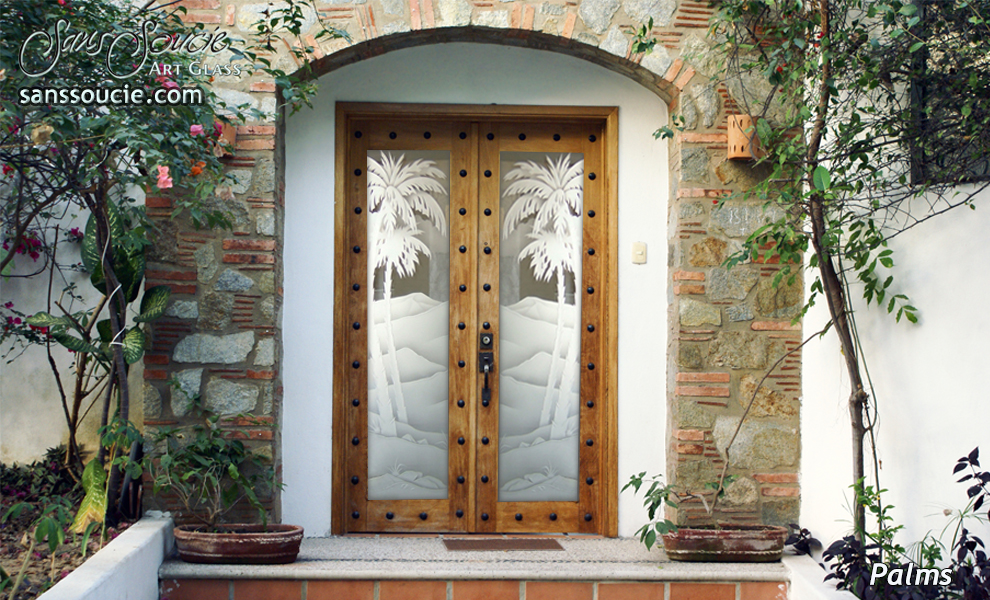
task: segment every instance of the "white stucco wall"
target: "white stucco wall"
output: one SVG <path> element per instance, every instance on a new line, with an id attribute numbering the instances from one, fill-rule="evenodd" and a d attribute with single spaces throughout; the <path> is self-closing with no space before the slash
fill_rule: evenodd
<path id="1" fill-rule="evenodd" d="M 67 441 L 68 430 L 55 379 L 49 365 L 45 348 L 41 346 L 31 346 L 20 356 L 17 349 L 0 361 L 0 464 L 29 463 L 41 457 L 46 450 Z M 13 308 L 28 315 L 47 309 L 48 272 L 29 278 L 12 277 L 8 279 L 0 278 L 0 305 L 13 301 Z M 88 280 L 87 274 L 66 270 L 55 275 L 52 284 L 53 301 L 58 301 L 63 288 L 71 284 L 77 285 L 76 293 L 87 299 L 82 302 L 73 302 L 66 296 L 61 303 L 72 312 L 94 304 L 99 299 Z M 102 399 L 79 430 L 79 439 L 90 451 L 96 447 Z M 67 393 L 71 394 L 74 377 L 71 371 L 73 356 L 57 344 L 53 344 L 52 354 L 56 361 Z M 68 264 L 79 261 L 78 244 L 63 242 L 58 247 L 59 262 Z M 42 265 L 41 259 L 36 263 L 24 256 L 15 258 L 14 274 L 31 274 Z M 4 356 L 13 345 L 10 341 L 0 347 L 0 356 Z M 83 226 L 80 222 L 67 220 L 64 227 Z M 53 304 L 52 311 L 59 310 Z"/>
<path id="2" fill-rule="evenodd" d="M 336 101 L 371 101 L 378 102 L 619 106 L 619 481 L 638 471 L 663 472 L 666 413 L 665 368 L 667 289 L 666 285 L 668 168 L 666 143 L 655 141 L 651 133 L 667 121 L 666 106 L 658 97 L 627 78 L 578 59 L 543 51 L 472 44 L 445 44 L 397 51 L 324 75 L 314 108 L 291 117 L 287 125 L 283 335 L 284 350 L 283 455 L 283 521 L 303 525 L 310 536 L 325 536 L 330 530 L 333 271 L 334 110 Z M 628 493 L 620 496 L 620 535 L 629 536 L 646 520 L 638 501 Z M 649 263 L 633 266 L 630 252 L 634 241 L 647 242 Z"/>
<path id="3" fill-rule="evenodd" d="M 879 404 L 880 422 L 878 432 L 881 486 L 889 490 L 883 502 L 894 506 L 893 517 L 906 526 L 900 540 L 904 546 L 920 540 L 925 533 L 939 534 L 948 520 L 942 509 L 962 509 L 966 504 L 966 485 L 957 483 L 952 471 L 956 460 L 980 445 L 985 467 L 990 464 L 990 403 L 984 379 L 990 371 L 990 317 L 986 305 L 990 287 L 990 250 L 984 233 L 990 229 L 990 193 L 984 192 L 976 203 L 978 210 L 955 209 L 894 239 L 895 285 L 921 310 L 919 324 L 896 323 L 892 316 L 858 302 L 857 316 L 859 330 Z M 851 458 L 848 409 L 848 378 L 835 336 L 830 334 L 823 340 L 810 343 L 803 354 L 802 465 L 802 523 L 826 544 L 850 532 Z M 819 330 L 828 318 L 823 298 L 810 313 L 803 328 L 807 334 Z M 987 536 L 990 527 L 978 526 Z"/>

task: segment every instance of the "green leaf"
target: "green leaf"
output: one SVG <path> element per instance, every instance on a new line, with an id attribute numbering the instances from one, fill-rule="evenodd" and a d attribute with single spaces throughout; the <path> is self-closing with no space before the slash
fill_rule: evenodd
<path id="1" fill-rule="evenodd" d="M 98 348 L 76 337 L 63 332 L 53 332 L 52 336 L 58 343 L 67 348 L 76 352 L 91 353 L 96 354 L 100 352 Z"/>
<path id="2" fill-rule="evenodd" d="M 125 361 L 129 364 L 134 364 L 142 358 L 144 351 L 145 336 L 139 327 L 135 327 L 128 330 L 125 335 L 123 341 L 123 353 Z"/>
<path id="3" fill-rule="evenodd" d="M 102 279 L 101 254 L 101 248 L 97 247 L 96 232 L 96 225 L 95 216 L 91 215 L 87 223 L 85 232 L 81 246 L 81 259 L 87 272 L 94 276 L 99 272 L 99 279 Z"/>
<path id="4" fill-rule="evenodd" d="M 70 320 L 66 317 L 55 317 L 45 312 L 40 312 L 28 318 L 25 321 L 30 325 L 38 327 L 65 327 L 70 324 Z"/>
<path id="5" fill-rule="evenodd" d="M 4 268 L 0 274 L 0 276 L 7 277 L 12 276 L 13 270 L 14 260 L 11 260 Z M 0 248 L 0 262 L 7 258 L 8 252 L 9 251 Z"/>
<path id="6" fill-rule="evenodd" d="M 141 302 L 140 313 L 134 320 L 136 322 L 146 322 L 153 321 L 161 317 L 164 313 L 167 307 L 171 291 L 170 287 L 165 285 L 159 285 L 146 290 Z"/>
<path id="7" fill-rule="evenodd" d="M 85 558 L 88 548 L 88 543 L 93 531 L 98 527 L 102 526 L 102 522 L 98 522 L 94 521 L 89 523 L 83 533 L 81 543 L 81 554 L 82 558 Z"/>
<path id="8" fill-rule="evenodd" d="M 102 523 L 105 517 L 107 507 L 106 484 L 106 473 L 98 460 L 93 459 L 86 465 L 82 478 L 82 484 L 86 494 L 81 503 L 71 527 L 72 531 L 78 534 L 87 532 L 89 525 L 93 523 Z"/>
<path id="9" fill-rule="evenodd" d="M 913 53 L 919 50 L 923 47 L 924 47 L 925 43 L 920 41 L 911 45 L 909 49 L 909 53 Z"/>
<path id="10" fill-rule="evenodd" d="M 830 186 L 830 172 L 823 166 L 819 165 L 815 170 L 813 174 L 813 183 L 816 189 L 820 191 L 826 191 Z"/>
<path id="11" fill-rule="evenodd" d="M 98 322 L 96 326 L 100 339 L 103 343 L 110 343 L 112 340 L 112 328 L 110 319 L 105 319 Z"/>

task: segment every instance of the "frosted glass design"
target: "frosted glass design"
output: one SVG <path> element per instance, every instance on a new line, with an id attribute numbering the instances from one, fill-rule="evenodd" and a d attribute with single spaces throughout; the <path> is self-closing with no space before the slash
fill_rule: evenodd
<path id="1" fill-rule="evenodd" d="M 583 179 L 583 155 L 551 153 L 501 153 L 501 201 L 499 368 L 499 501 L 578 501 L 578 484 L 580 367 L 580 294 L 575 294 L 575 285 L 581 278 Z"/>
<path id="2" fill-rule="evenodd" d="M 368 308 L 369 364 L 368 389 L 368 496 L 369 500 L 447 499 L 448 471 L 448 412 L 449 244 L 447 235 L 449 152 L 398 152 L 368 151 Z"/>

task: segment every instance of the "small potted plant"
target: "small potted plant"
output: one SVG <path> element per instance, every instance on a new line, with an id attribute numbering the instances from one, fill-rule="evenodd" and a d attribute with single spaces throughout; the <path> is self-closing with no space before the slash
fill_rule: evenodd
<path id="1" fill-rule="evenodd" d="M 270 460 L 251 451 L 240 440 L 230 439 L 219 426 L 220 416 L 198 410 L 204 417 L 204 422 L 186 429 L 161 428 L 156 436 L 158 450 L 148 464 L 156 495 L 164 489 L 175 495 L 181 505 L 178 517 L 196 523 L 176 526 L 174 533 L 180 558 L 187 562 L 232 564 L 285 564 L 295 561 L 303 534 L 303 527 L 268 523 L 268 514 L 258 495 L 281 489 Z M 226 523 L 224 517 L 231 509 L 245 502 L 258 511 L 260 524 Z M 239 415 L 241 419 L 250 419 L 251 415 Z"/>
<path id="2" fill-rule="evenodd" d="M 632 477 L 622 490 L 632 487 L 637 494 L 645 482 L 651 484 L 645 493 L 644 505 L 647 509 L 649 520 L 637 533 L 649 550 L 661 537 L 666 554 L 671 560 L 698 562 L 774 562 L 780 560 L 788 533 L 786 528 L 777 526 L 720 524 L 714 520 L 715 503 L 710 506 L 703 494 L 688 492 L 680 493 L 664 482 L 660 474 L 646 479 L 646 471 Z M 677 502 L 691 497 L 700 499 L 710 520 L 710 526 L 686 528 L 680 527 L 663 516 L 665 506 L 677 508 Z M 732 481 L 733 476 L 728 476 L 720 483 L 710 483 L 706 486 L 714 490 L 716 498 L 725 493 L 724 486 Z"/>

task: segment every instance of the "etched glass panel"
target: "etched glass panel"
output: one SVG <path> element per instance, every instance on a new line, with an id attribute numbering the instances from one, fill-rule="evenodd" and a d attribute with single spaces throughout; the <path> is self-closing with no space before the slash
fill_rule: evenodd
<path id="1" fill-rule="evenodd" d="M 369 337 L 368 416 L 368 496 L 370 500 L 447 499 L 448 469 L 448 405 L 449 251 L 448 232 L 449 194 L 447 186 L 450 160 L 448 152 L 426 151 L 368 151 L 368 333 Z"/>
<path id="2" fill-rule="evenodd" d="M 578 484 L 580 367 L 580 294 L 575 293 L 576 282 L 581 280 L 583 177 L 583 154 L 505 152 L 500 155 L 501 174 L 500 311 L 499 340 L 499 501 L 578 501 Z"/>

